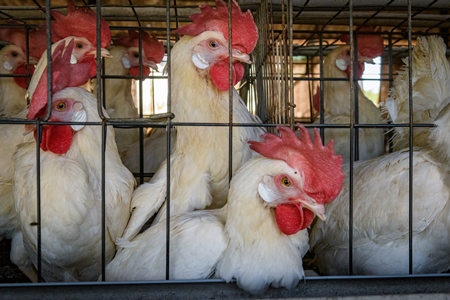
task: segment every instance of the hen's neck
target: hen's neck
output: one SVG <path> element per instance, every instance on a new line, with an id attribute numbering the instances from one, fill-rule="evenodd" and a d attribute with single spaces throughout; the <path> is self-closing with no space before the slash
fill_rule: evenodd
<path id="1" fill-rule="evenodd" d="M 233 178 L 230 184 L 230 188 L 228 196 L 226 229 L 234 243 L 243 245 L 249 243 L 247 246 L 260 242 L 261 236 L 265 236 L 264 241 L 270 242 L 278 238 L 281 234 L 276 223 L 273 209 L 267 207 L 258 194 L 258 184 L 261 182 L 262 174 L 266 174 L 273 168 L 277 161 L 264 158 L 259 156 L 253 158 L 240 168 Z"/>
<path id="2" fill-rule="evenodd" d="M 228 105 L 229 91 L 219 91 L 210 79 L 209 68 L 204 70 L 197 69 L 192 62 L 192 50 L 199 41 L 194 37 L 184 36 L 176 43 L 171 52 L 172 58 L 170 69 L 171 76 L 172 106 L 176 122 L 228 122 L 229 118 L 228 113 Z"/>
<path id="3" fill-rule="evenodd" d="M 114 108 L 114 112 L 110 113 L 110 117 L 129 117 L 138 118 L 137 111 L 135 107 L 131 91 L 132 79 L 124 78 L 122 79 L 114 78 L 105 79 L 105 89 L 106 93 L 105 98 L 105 108 Z M 122 58 L 127 49 L 125 47 L 117 46 L 110 51 L 112 58 L 105 59 L 105 75 L 114 76 L 122 76 L 129 75 L 129 70 L 125 69 L 122 64 Z M 97 84 L 95 88 L 95 93 L 97 93 Z"/>
<path id="4" fill-rule="evenodd" d="M 0 78 L 0 88 L 1 92 L 0 97 L 0 114 L 3 114 L 8 117 L 13 116 L 17 114 L 25 108 L 27 104 L 25 97 L 26 93 L 26 90 L 17 85 L 13 78 Z"/>
<path id="5" fill-rule="evenodd" d="M 345 72 L 340 70 L 336 66 L 336 55 L 329 55 L 324 62 L 324 104 L 325 114 L 334 116 L 341 115 L 350 116 L 351 98 L 350 82 Z M 363 93 L 358 83 L 355 83 L 355 89 L 358 89 L 358 99 L 359 123 L 379 123 L 381 119 L 378 109 Z M 331 78 L 333 80 L 325 80 Z"/>

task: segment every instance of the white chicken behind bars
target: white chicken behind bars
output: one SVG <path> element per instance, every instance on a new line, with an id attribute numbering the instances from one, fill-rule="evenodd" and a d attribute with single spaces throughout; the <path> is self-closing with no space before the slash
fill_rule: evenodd
<path id="1" fill-rule="evenodd" d="M 348 45 L 339 47 L 330 52 L 324 60 L 323 66 L 324 114 L 324 124 L 350 124 L 350 106 L 351 102 L 350 87 L 350 54 L 349 35 L 343 34 L 340 38 Z M 379 156 L 384 153 L 384 128 L 362 128 L 358 130 L 358 148 L 359 160 L 364 160 Z M 380 56 L 383 52 L 383 40 L 381 36 L 377 34 L 362 34 L 358 34 L 357 42 L 357 68 L 358 72 L 354 76 L 359 79 L 363 72 L 365 63 L 373 63 L 373 58 Z M 383 120 L 380 109 L 373 104 L 373 102 L 366 97 L 359 86 L 355 83 L 355 87 L 358 91 L 358 124 L 382 124 Z M 344 163 L 350 162 L 350 130 L 346 128 L 325 129 L 325 143 L 332 139 L 335 144 L 336 153 L 343 155 Z M 318 90 L 314 96 L 314 107 L 318 112 L 320 108 L 320 95 Z M 319 124 L 321 120 L 317 120 L 314 124 Z"/>
<path id="2" fill-rule="evenodd" d="M 171 52 L 171 90 L 172 110 L 175 122 L 221 123 L 227 124 L 229 120 L 229 59 L 233 62 L 232 73 L 233 85 L 241 80 L 245 71 L 242 63 L 251 63 L 249 55 L 255 46 L 258 38 L 257 28 L 250 11 L 243 13 L 236 2 L 232 1 L 232 57 L 229 57 L 228 38 L 228 8 L 226 3 L 221 0 L 216 0 L 216 10 L 206 4 L 200 6 L 201 13 L 192 15 L 193 23 L 178 29 L 177 33 L 185 35 L 174 46 Z M 229 171 L 229 140 L 230 132 L 228 126 L 206 126 L 178 126 L 176 142 L 170 158 L 170 201 L 171 213 L 178 213 L 208 207 L 222 207 L 226 202 L 229 183 L 229 172 L 234 172 L 253 155 L 246 142 L 250 140 L 257 140 L 263 131 L 259 128 L 234 126 L 232 130 L 232 169 Z M 144 224 L 148 220 L 159 210 L 156 220 L 163 220 L 166 216 L 166 172 L 167 164 L 164 162 L 149 183 L 139 186 L 133 195 L 132 204 L 133 211 L 123 239 L 128 240 L 135 236 Z M 257 124 L 235 89 L 233 87 L 233 123 L 253 123 Z"/>
<path id="3" fill-rule="evenodd" d="M 409 155 L 413 155 L 412 210 L 412 273 L 438 273 L 450 270 L 450 257 L 448 253 L 450 246 L 449 232 L 450 216 L 450 189 L 448 183 L 450 171 L 449 159 L 450 155 L 450 106 L 448 103 L 434 119 L 435 128 L 430 129 L 426 144 L 422 147 L 415 147 L 412 153 L 405 149 L 368 161 L 355 163 L 353 175 L 354 180 L 353 201 L 353 274 L 380 275 L 409 274 Z M 321 272 L 328 275 L 338 275 L 349 274 L 349 189 L 348 166 L 344 166 L 344 171 L 347 175 L 341 192 L 337 199 L 327 207 L 328 218 L 326 224 L 319 221 L 315 224 L 310 233 L 311 247 L 315 254 L 315 259 Z M 431 68 L 427 73 L 421 68 L 413 68 L 413 96 L 420 95 L 418 82 L 431 84 L 426 90 L 431 89 L 436 91 L 413 98 L 429 103 L 417 103 L 418 107 L 426 106 L 431 107 L 431 103 L 442 103 L 450 97 L 449 90 L 450 66 L 446 59 L 441 43 L 433 43 L 439 48 L 423 52 L 425 44 L 417 46 L 413 49 L 412 66 L 418 66 L 424 63 Z M 397 92 L 402 99 L 408 99 L 408 88 L 398 88 Z M 430 38 L 419 38 L 417 43 L 424 43 L 431 47 Z M 395 83 L 407 87 L 409 83 L 396 80 Z M 440 68 L 441 75 L 429 77 L 435 73 Z M 406 76 L 400 75 L 403 79 L 408 80 Z"/>
<path id="4" fill-rule="evenodd" d="M 37 281 L 37 275 L 25 251 L 18 251 L 17 247 L 23 247 L 22 237 L 17 214 L 14 208 L 12 180 L 14 173 L 13 155 L 18 144 L 34 140 L 32 135 L 23 135 L 23 125 L 11 123 L 1 125 L 0 139 L 0 239 L 4 237 L 12 239 L 11 261 L 15 263 L 32 281 Z M 91 63 L 88 78 L 95 75 L 96 36 L 95 32 L 97 17 L 90 8 L 76 9 L 72 1 L 68 1 L 68 15 L 66 16 L 58 12 L 51 11 L 56 19 L 52 24 L 52 40 L 56 43 L 52 44 L 52 53 L 62 42 L 66 45 L 73 39 L 70 64 L 85 62 Z M 45 30 L 29 30 L 29 62 L 34 62 L 37 58 L 41 57 L 36 67 L 34 78 L 40 78 L 47 66 L 46 47 L 46 37 Z M 20 47 L 24 52 L 27 47 L 26 37 L 24 29 L 8 29 L 0 29 L 1 39 Z M 106 45 L 110 43 L 110 30 L 105 21 L 102 19 L 101 39 L 101 45 Z M 38 80 L 31 81 L 27 91 L 28 97 L 32 98 L 35 90 L 38 86 Z M 15 117 L 25 118 L 28 112 L 27 108 Z M 75 20 L 84 24 L 82 29 L 74 27 Z M 109 53 L 105 48 L 101 48 L 101 55 L 106 57 Z M 26 78 L 19 78 L 22 84 L 26 83 Z M 16 101 L 11 93 L 10 101 Z M 34 66 L 29 66 L 31 72 Z M 22 65 L 22 71 L 26 71 Z M 71 36 L 75 34 L 80 36 Z"/>
<path id="5" fill-rule="evenodd" d="M 36 141 L 20 144 L 14 157 L 16 171 L 13 178 L 15 207 L 19 215 L 23 237 L 23 245 L 17 245 L 12 251 L 25 251 L 35 267 L 37 263 L 37 189 L 39 188 L 41 197 L 42 263 L 42 277 L 47 281 L 77 281 L 96 279 L 101 272 L 102 184 L 102 126 L 86 126 L 82 124 L 64 125 L 49 124 L 42 127 L 42 138 L 40 146 L 40 187 L 37 186 Z M 91 93 L 78 86 L 88 80 L 92 62 L 70 64 L 73 45 L 72 40 L 63 54 L 64 43 L 60 43 L 52 54 L 53 96 L 50 122 L 99 122 L 96 99 Z M 112 127 L 107 129 L 105 151 L 105 184 L 106 244 L 105 253 L 107 262 L 115 255 L 115 239 L 121 236 L 128 220 L 130 199 L 135 183 L 133 176 L 120 161 Z M 47 70 L 39 77 L 32 77 L 39 82 L 32 96 L 27 119 L 43 119 L 47 113 Z M 29 125 L 27 130 L 36 132 L 33 125 Z"/>
<path id="6" fill-rule="evenodd" d="M 145 31 L 139 33 L 130 29 L 127 37 L 112 39 L 116 46 L 110 49 L 111 58 L 105 60 L 105 75 L 110 76 L 123 76 L 128 75 L 135 76 L 139 76 L 140 61 L 142 60 L 142 76 L 149 76 L 150 72 L 150 68 L 157 70 L 157 64 L 161 62 L 164 56 L 165 50 L 162 42 L 158 42 L 156 38 L 152 37 Z M 133 100 L 131 88 L 133 79 L 127 78 L 107 78 L 105 81 L 105 106 L 111 118 L 138 118 L 139 116 L 137 108 Z M 120 155 L 132 144 L 139 140 L 139 128 L 126 129 L 122 128 L 115 129 L 117 143 Z M 138 160 L 139 151 L 128 153 L 130 162 Z M 92 84 L 94 93 L 97 95 L 97 84 L 95 79 Z M 139 51 L 139 39 L 141 39 L 142 47 L 142 51 Z M 128 168 L 132 171 L 138 172 L 138 169 Z M 123 160 L 126 166 L 128 166 L 125 160 Z"/>
<path id="7" fill-rule="evenodd" d="M 313 143 L 305 127 L 301 128 L 301 139 L 288 127 L 278 127 L 281 137 L 268 133 L 263 136 L 264 141 L 260 142 L 250 141 L 250 148 L 261 154 L 252 158 L 243 165 L 232 178 L 226 206 L 221 209 L 186 212 L 171 217 L 170 246 L 170 279 L 203 279 L 211 276 L 229 281 L 235 278 L 238 286 L 251 293 L 262 293 L 270 286 L 292 288 L 304 277 L 302 258 L 308 250 L 308 234 L 306 229 L 312 222 L 315 214 L 325 220 L 325 211 L 324 204 L 330 202 L 339 194 L 344 177 L 341 166 L 342 158 L 333 154 L 333 142 L 324 147 L 316 129 Z M 132 241 L 122 245 L 116 256 L 106 267 L 106 280 L 111 281 L 136 280 L 164 280 L 166 275 L 166 222 L 161 221 L 135 237 Z"/>
<path id="8" fill-rule="evenodd" d="M 9 43 L 0 50 L 0 57 L 1 63 L 0 70 L 0 74 L 28 75 L 32 75 L 34 71 L 34 66 L 39 60 L 42 54 L 46 49 L 46 45 L 45 30 L 31 29 L 28 30 L 28 36 L 25 28 L 9 28 L 0 28 L 0 40 Z M 0 116 L 9 117 L 15 116 L 24 110 L 27 105 L 26 92 L 27 92 L 28 78 L 24 77 L 2 77 L 0 80 Z M 8 23 L 17 24 L 12 21 L 8 21 Z"/>

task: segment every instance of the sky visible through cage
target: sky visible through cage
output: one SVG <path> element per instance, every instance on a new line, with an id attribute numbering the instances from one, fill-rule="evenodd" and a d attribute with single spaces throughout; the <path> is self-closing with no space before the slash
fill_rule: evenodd
<path id="1" fill-rule="evenodd" d="M 370 64 L 366 63 L 364 72 L 362 76 L 363 79 L 370 79 L 368 80 L 362 80 L 361 85 L 364 91 L 364 94 L 378 106 L 380 89 L 381 81 L 380 83 L 381 73 L 381 57 L 374 58 L 374 64 Z"/>

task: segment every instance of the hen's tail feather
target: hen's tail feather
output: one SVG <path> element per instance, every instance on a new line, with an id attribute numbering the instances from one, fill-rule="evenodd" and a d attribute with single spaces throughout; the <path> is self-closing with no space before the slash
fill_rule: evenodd
<path id="1" fill-rule="evenodd" d="M 446 57 L 446 47 L 441 37 L 435 36 L 430 36 L 426 37 L 418 37 L 417 42 L 412 52 L 411 60 L 412 64 L 411 74 L 413 106 L 413 123 L 432 123 L 435 119 L 441 109 L 449 102 L 450 90 L 450 64 Z M 404 65 L 394 80 L 392 89 L 390 91 L 390 96 L 387 100 L 385 107 L 388 113 L 390 120 L 394 123 L 409 123 L 409 63 L 408 58 L 403 59 Z M 404 128 L 396 127 L 394 131 L 393 139 L 394 145 L 398 145 L 402 147 L 409 144 L 409 128 Z M 419 136 L 428 136 L 423 131 L 429 131 L 429 128 L 424 127 L 422 128 L 414 128 L 413 139 L 415 145 L 423 146 L 427 139 L 420 139 Z"/>

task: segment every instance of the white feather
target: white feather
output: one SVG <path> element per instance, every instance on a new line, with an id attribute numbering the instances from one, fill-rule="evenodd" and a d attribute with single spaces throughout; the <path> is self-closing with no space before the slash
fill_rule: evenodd
<path id="1" fill-rule="evenodd" d="M 272 180 L 278 174 L 288 174 L 292 178 L 296 178 L 297 187 L 303 185 L 301 176 L 284 162 L 258 156 L 251 159 L 239 169 L 231 181 L 227 205 L 221 209 L 189 212 L 173 215 L 170 220 L 170 279 L 207 279 L 211 274 L 228 282 L 235 279 L 239 287 L 251 293 L 260 294 L 270 286 L 292 288 L 304 277 L 302 258 L 308 250 L 308 235 L 306 229 L 290 236 L 281 233 L 274 218 L 273 208 L 263 202 L 258 195 L 258 185 L 267 177 L 271 176 Z M 166 245 L 164 241 L 166 236 L 166 221 L 161 221 L 139 234 L 129 242 L 122 240 L 124 248 L 120 249 L 114 259 L 106 266 L 106 280 L 114 281 L 133 280 L 164 280 L 166 273 Z M 280 194 L 278 198 L 286 200 Z"/>
<path id="2" fill-rule="evenodd" d="M 101 271 L 101 198 L 102 151 L 101 126 L 86 126 L 81 130 L 75 133 L 70 148 L 65 155 L 57 155 L 49 151 L 41 151 L 40 158 L 41 191 L 42 275 L 46 281 L 83 280 L 96 280 Z M 133 176 L 121 163 L 114 137 L 113 129 L 108 127 L 106 143 L 106 184 L 105 188 L 106 222 L 106 261 L 111 260 L 115 253 L 115 239 L 121 236 L 129 217 L 129 205 L 135 182 Z M 36 228 L 36 172 L 36 143 L 34 139 L 19 146 L 14 156 L 16 171 L 14 175 L 14 191 L 15 207 L 20 217 L 24 246 L 32 262 L 36 266 L 36 249 L 37 245 Z M 67 88 L 53 95 L 53 99 L 75 99 L 81 102 L 87 114 L 87 121 L 99 122 L 96 99 L 92 94 L 81 88 Z"/>
<path id="3" fill-rule="evenodd" d="M 229 172 L 233 173 L 246 161 L 253 155 L 247 144 L 247 140 L 257 140 L 264 131 L 260 128 L 244 127 L 237 126 L 233 128 L 232 142 L 233 146 L 233 163 L 231 171 L 228 165 L 229 131 L 227 127 L 205 126 L 178 126 L 177 131 L 177 138 L 170 158 L 171 166 L 170 181 L 171 213 L 178 213 L 208 207 L 221 207 L 225 204 L 227 195 Z M 172 59 L 171 69 L 172 89 L 172 109 L 175 116 L 174 122 L 229 123 L 229 91 L 219 91 L 209 79 L 209 70 L 200 70 L 192 66 L 191 50 L 199 43 L 205 39 L 212 38 L 226 42 L 220 33 L 207 31 L 195 37 L 183 36 L 174 46 L 171 53 Z M 124 237 L 131 240 L 137 228 L 142 228 L 148 217 L 154 215 L 162 205 L 156 218 L 158 222 L 166 217 L 165 191 L 166 185 L 160 183 L 166 181 L 167 174 L 163 169 L 167 165 L 165 160 L 161 165 L 160 169 L 149 182 L 140 187 L 140 194 L 147 194 L 146 200 L 152 204 L 143 204 L 142 197 L 137 198 L 133 195 L 132 205 L 134 209 Z M 236 91 L 233 88 L 233 123 L 256 123 Z"/>
<path id="4" fill-rule="evenodd" d="M 342 56 L 349 60 L 348 53 L 350 46 L 342 46 L 335 49 L 328 54 L 324 61 L 323 78 L 338 78 L 344 80 L 326 80 L 323 82 L 324 98 L 324 120 L 317 119 L 313 124 L 338 124 L 347 125 L 351 124 L 351 94 L 349 78 L 345 72 L 348 65 Z M 360 128 L 357 133 L 358 135 L 358 150 L 359 160 L 365 160 L 382 155 L 384 152 L 384 129 L 380 128 Z M 363 93 L 359 85 L 354 85 L 357 90 L 358 108 L 358 122 L 361 124 L 381 124 L 384 122 L 379 109 Z M 325 128 L 325 134 L 324 143 L 328 144 L 332 139 L 334 142 L 336 154 L 342 155 L 344 163 L 350 162 L 350 130 L 347 128 Z"/>
<path id="5" fill-rule="evenodd" d="M 439 273 L 450 269 L 450 257 L 447 252 L 450 247 L 450 233 L 449 229 L 450 215 L 450 189 L 448 185 L 450 146 L 450 105 L 446 105 L 435 122 L 436 128 L 432 129 L 427 147 L 416 147 L 411 154 L 407 149 L 367 161 L 355 163 L 353 175 L 353 274 L 379 275 L 402 274 L 409 274 L 409 155 L 413 155 L 412 184 L 413 189 L 412 224 L 413 273 Z M 347 176 L 340 194 L 337 199 L 326 207 L 328 216 L 327 223 L 317 221 L 310 233 L 310 241 L 319 269 L 323 274 L 334 275 L 349 274 L 348 210 L 349 206 L 349 170 L 347 165 L 345 169 Z"/>

